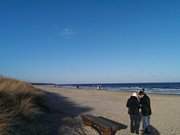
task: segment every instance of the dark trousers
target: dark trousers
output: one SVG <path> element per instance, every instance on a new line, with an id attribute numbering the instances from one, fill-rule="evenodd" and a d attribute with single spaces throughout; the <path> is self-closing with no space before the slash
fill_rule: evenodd
<path id="1" fill-rule="evenodd" d="M 136 114 L 138 115 L 134 115 L 130 114 L 130 127 L 131 133 L 139 133 L 140 121 L 140 115 Z"/>

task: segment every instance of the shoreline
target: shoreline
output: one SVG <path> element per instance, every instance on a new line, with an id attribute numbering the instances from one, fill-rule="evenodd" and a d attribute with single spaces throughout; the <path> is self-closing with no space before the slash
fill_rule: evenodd
<path id="1" fill-rule="evenodd" d="M 138 90 L 132 90 L 134 89 L 130 90 L 118 89 L 119 90 L 107 89 L 98 89 L 90 87 L 82 87 L 78 88 L 72 87 L 65 87 L 61 86 L 63 87 L 60 86 L 56 87 L 58 86 L 53 86 L 49 85 L 51 86 L 45 85 L 33 85 L 39 87 L 45 87 L 54 88 L 61 89 L 72 90 L 76 90 L 91 91 L 100 91 L 111 92 L 130 93 L 134 92 L 138 92 Z M 172 93 L 158 92 L 148 92 L 148 90 L 145 90 L 145 92 L 149 95 L 155 95 L 170 96 L 178 96 L 179 98 L 180 94 L 179 92 L 178 94 Z"/>

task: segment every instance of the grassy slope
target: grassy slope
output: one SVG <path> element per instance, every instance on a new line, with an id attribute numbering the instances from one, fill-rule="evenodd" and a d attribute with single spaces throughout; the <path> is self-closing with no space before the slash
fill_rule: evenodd
<path id="1" fill-rule="evenodd" d="M 73 135 L 79 135 L 81 129 L 77 132 L 76 132 L 74 127 L 80 126 L 79 127 L 81 128 L 81 125 L 77 125 L 80 123 L 75 121 L 75 119 L 68 117 L 64 118 L 67 120 L 62 120 L 62 114 L 58 112 L 57 112 L 52 109 L 53 105 L 50 101 L 51 98 L 47 98 L 52 94 L 46 93 L 46 92 L 34 87 L 30 84 L 18 80 L 0 77 L 0 135 L 60 135 L 64 134 Z M 62 102 L 63 100 L 59 101 L 59 106 L 64 103 Z M 61 110 L 63 108 L 60 108 L 60 112 Z"/>
<path id="2" fill-rule="evenodd" d="M 42 119 L 44 114 L 45 114 L 48 109 L 45 104 L 46 102 L 45 97 L 45 93 L 42 91 L 24 82 L 7 78 L 0 78 L 0 135 L 21 135 L 31 135 L 42 132 L 40 128 L 42 128 L 40 123 L 39 123 Z"/>

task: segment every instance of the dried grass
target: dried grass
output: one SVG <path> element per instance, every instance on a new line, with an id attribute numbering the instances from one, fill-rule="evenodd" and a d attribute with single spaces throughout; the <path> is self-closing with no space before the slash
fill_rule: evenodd
<path id="1" fill-rule="evenodd" d="M 31 135 L 39 133 L 43 131 L 43 129 L 39 129 L 40 126 L 41 128 L 41 123 L 39 123 L 40 120 L 43 115 L 46 111 L 47 110 L 46 105 L 46 100 L 45 93 L 39 89 L 35 88 L 31 85 L 22 81 L 1 77 L 0 80 L 0 135 Z"/>

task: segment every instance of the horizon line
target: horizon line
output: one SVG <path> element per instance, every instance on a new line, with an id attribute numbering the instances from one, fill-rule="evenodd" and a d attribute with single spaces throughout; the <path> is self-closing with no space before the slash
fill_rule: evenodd
<path id="1" fill-rule="evenodd" d="M 37 85 L 42 85 L 40 84 L 45 85 L 84 85 L 93 84 L 97 85 L 102 84 L 148 84 L 155 83 L 153 84 L 160 83 L 180 83 L 180 81 L 176 81 L 172 82 L 168 81 L 170 82 L 164 82 L 166 81 L 162 82 L 123 82 L 125 83 L 119 82 L 105 82 L 97 83 L 99 82 L 93 83 L 54 83 L 48 82 L 50 83 L 46 82 L 29 82 L 29 83 Z"/>

